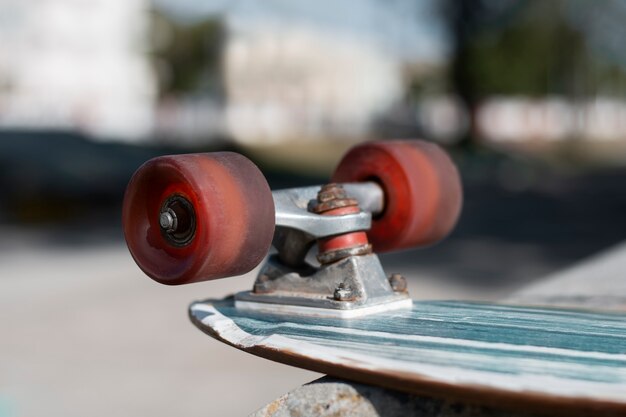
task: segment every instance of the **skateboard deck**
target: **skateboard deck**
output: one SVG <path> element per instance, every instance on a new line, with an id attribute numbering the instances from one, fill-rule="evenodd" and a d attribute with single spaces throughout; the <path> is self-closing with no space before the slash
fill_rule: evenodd
<path id="1" fill-rule="evenodd" d="M 581 311 L 453 301 L 414 301 L 411 309 L 386 312 L 360 318 L 344 319 L 265 313 L 236 309 L 233 298 L 192 303 L 190 307 L 190 316 L 195 325 L 214 338 L 247 352 L 272 360 L 335 376 L 415 393 L 456 398 L 483 404 L 509 404 L 517 408 L 542 410 L 556 408 L 577 414 L 607 411 L 621 415 L 626 412 L 626 313 L 597 313 Z"/>

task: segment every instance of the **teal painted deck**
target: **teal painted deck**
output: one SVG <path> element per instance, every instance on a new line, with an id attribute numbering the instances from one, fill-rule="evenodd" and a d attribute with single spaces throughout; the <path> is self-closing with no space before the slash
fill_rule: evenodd
<path id="1" fill-rule="evenodd" d="M 244 350 L 281 360 L 277 355 L 263 354 L 279 351 L 287 351 L 299 358 L 312 359 L 328 366 L 347 366 L 365 372 L 378 372 L 388 377 L 399 373 L 419 381 L 431 381 L 459 388 L 476 387 L 517 395 L 534 394 L 543 398 L 588 400 L 626 406 L 626 315 L 550 309 L 517 307 L 493 304 L 454 302 L 414 302 L 412 310 L 402 310 L 353 319 L 335 319 L 255 313 L 237 310 L 230 299 L 192 304 L 190 313 L 195 324 L 214 337 Z"/>

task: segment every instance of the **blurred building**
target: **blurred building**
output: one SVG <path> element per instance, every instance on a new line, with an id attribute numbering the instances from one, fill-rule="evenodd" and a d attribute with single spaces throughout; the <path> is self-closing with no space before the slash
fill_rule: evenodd
<path id="1" fill-rule="evenodd" d="M 49 129 L 78 130 L 100 137 L 127 139 L 140 138 L 150 133 L 153 125 L 153 109 L 156 85 L 147 57 L 147 0 L 0 0 L 0 118 L 0 127 L 14 129 Z"/>
<path id="2" fill-rule="evenodd" d="M 428 16 L 433 14 L 430 2 L 399 1 L 388 4 L 376 1 L 318 2 L 314 5 L 301 1 L 284 1 L 271 12 L 250 8 L 229 14 L 227 19 L 229 35 L 224 57 L 224 75 L 227 98 L 227 122 L 232 135 L 240 141 L 275 142 L 289 140 L 313 140 L 323 138 L 367 138 L 374 123 L 405 97 L 409 78 L 430 71 L 442 62 L 445 54 L 435 28 L 426 28 Z"/>
<path id="3" fill-rule="evenodd" d="M 519 143 L 528 141 L 538 143 L 570 140 L 603 141 L 626 141 L 626 101 L 612 97 L 594 97 L 576 101 L 557 96 L 542 98 L 514 97 L 494 97 L 487 100 L 479 106 L 477 114 L 477 125 L 480 137 L 493 142 Z"/>
<path id="4" fill-rule="evenodd" d="M 184 93 L 194 98 L 181 99 L 179 90 L 159 108 L 158 129 L 162 132 L 179 132 L 176 136 L 190 141 L 192 135 L 203 141 L 212 134 L 223 132 L 239 142 L 261 144 L 329 138 L 364 139 L 371 135 L 373 125 L 381 118 L 388 116 L 404 100 L 412 79 L 439 70 L 446 58 L 445 38 L 432 1 L 399 0 L 389 3 L 372 0 L 319 1 L 297 0 L 277 0 L 267 3 L 245 0 L 234 2 L 209 1 L 205 2 L 158 0 L 156 4 L 175 20 L 173 33 L 183 38 L 179 22 L 187 22 L 191 33 L 201 30 L 202 19 L 208 22 L 218 16 L 223 20 L 225 34 L 220 54 L 219 78 L 223 86 L 223 105 L 221 114 L 209 97 L 197 100 L 198 92 L 204 90 L 202 82 L 212 78 L 209 74 L 197 78 L 198 91 Z M 409 115 L 413 126 L 419 121 L 414 111 Z M 205 121 L 196 117 L 200 111 L 208 115 Z M 212 68 L 212 59 L 206 56 L 207 68 Z M 194 121 L 194 126 L 183 126 L 183 121 Z"/>
<path id="5" fill-rule="evenodd" d="M 258 141 L 273 142 L 290 139 L 307 140 L 331 135 L 337 137 L 354 137 L 366 134 L 371 120 L 391 106 L 402 95 L 403 87 L 400 72 L 400 61 L 365 43 L 341 38 L 318 31 L 294 28 L 267 27 L 262 29 L 233 31 L 226 47 L 225 64 L 225 78 L 228 103 L 227 108 L 228 124 L 233 136 L 244 142 Z"/>

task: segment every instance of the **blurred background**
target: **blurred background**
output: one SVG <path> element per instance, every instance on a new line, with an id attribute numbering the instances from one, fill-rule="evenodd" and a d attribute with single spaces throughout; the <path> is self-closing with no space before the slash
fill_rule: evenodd
<path id="1" fill-rule="evenodd" d="M 315 374 L 257 359 L 223 346 L 194 330 L 186 318 L 186 305 L 194 299 L 221 296 L 251 287 L 253 275 L 177 288 L 162 287 L 145 277 L 131 260 L 122 238 L 120 209 L 125 187 L 134 170 L 149 158 L 164 154 L 229 150 L 245 154 L 261 167 L 273 188 L 324 183 L 344 151 L 362 140 L 420 137 L 444 145 L 456 161 L 464 181 L 465 207 L 457 229 L 447 240 L 433 247 L 382 256 L 386 270 L 407 275 L 414 298 L 459 298 L 497 300 L 557 270 L 621 242 L 626 234 L 626 31 L 626 1 L 452 0 L 317 0 L 202 0 L 0 0 L 0 367 L 0 416 L 169 415 L 200 416 L 246 415 L 294 387 L 315 378 Z"/>

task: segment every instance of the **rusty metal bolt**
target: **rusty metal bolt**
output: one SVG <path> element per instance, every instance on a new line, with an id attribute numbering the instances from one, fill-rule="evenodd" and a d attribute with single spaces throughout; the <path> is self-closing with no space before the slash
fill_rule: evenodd
<path id="1" fill-rule="evenodd" d="M 311 207 L 311 211 L 318 214 L 324 213 L 334 209 L 346 207 L 358 207 L 358 200 L 348 197 L 342 185 L 334 183 L 323 185 L 318 193 L 316 203 Z"/>
<path id="2" fill-rule="evenodd" d="M 261 274 L 257 279 L 254 284 L 253 288 L 253 292 L 256 293 L 265 293 L 269 292 L 270 288 L 269 287 L 270 279 L 268 275 L 264 274 Z"/>
<path id="3" fill-rule="evenodd" d="M 346 198 L 347 196 L 345 191 L 342 185 L 335 183 L 330 183 L 322 186 L 317 196 L 317 200 L 320 202 L 324 202 L 340 198 Z"/>
<path id="4" fill-rule="evenodd" d="M 405 278 L 405 277 L 400 274 L 392 274 L 388 279 L 391 286 L 394 292 L 406 292 L 407 290 L 407 282 Z"/>
<path id="5" fill-rule="evenodd" d="M 335 290 L 333 296 L 335 300 L 340 301 L 348 301 L 354 298 L 352 290 L 343 283 L 340 283 Z"/>

